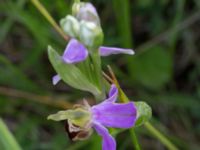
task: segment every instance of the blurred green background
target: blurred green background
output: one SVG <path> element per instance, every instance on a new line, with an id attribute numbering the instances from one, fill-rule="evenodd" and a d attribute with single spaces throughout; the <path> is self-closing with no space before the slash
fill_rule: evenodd
<path id="1" fill-rule="evenodd" d="M 200 150 L 200 41 L 200 0 L 92 0 L 91 2 L 96 6 L 100 16 L 102 25 L 105 35 L 104 45 L 131 48 L 135 49 L 136 55 L 132 56 L 119 55 L 103 58 L 103 67 L 106 72 L 106 65 L 110 64 L 114 70 L 119 80 L 122 87 L 131 100 L 137 101 L 138 100 L 146 101 L 153 109 L 153 117 L 151 122 L 176 145 L 182 150 Z M 97 150 L 101 149 L 100 138 L 95 134 L 89 140 L 80 142 L 71 142 L 68 138 L 64 130 L 64 124 L 45 120 L 47 115 L 69 106 L 68 102 L 75 103 L 79 102 L 84 97 L 91 99 L 90 94 L 73 89 L 62 82 L 55 86 L 52 85 L 51 78 L 55 73 L 47 57 L 47 45 L 49 44 L 58 49 L 61 53 L 67 44 L 32 4 L 29 0 L 0 0 L 0 116 L 12 132 L 14 136 L 22 148 L 26 150 Z M 71 11 L 72 0 L 40 0 L 57 22 L 63 17 Z M 157 140 L 144 128 L 142 127 L 136 129 L 141 147 L 146 150 L 162 150 L 166 148 Z M 119 150 L 126 150 L 133 149 L 129 133 L 130 132 L 126 131 L 116 136 Z"/>

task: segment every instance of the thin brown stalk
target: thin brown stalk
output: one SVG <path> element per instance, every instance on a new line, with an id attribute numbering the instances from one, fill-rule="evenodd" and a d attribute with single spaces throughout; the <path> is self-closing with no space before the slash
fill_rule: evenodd
<path id="1" fill-rule="evenodd" d="M 103 75 L 105 79 L 111 83 L 113 83 L 112 77 L 111 79 L 105 72 L 102 72 Z"/>
<path id="2" fill-rule="evenodd" d="M 8 96 L 10 97 L 21 98 L 25 100 L 29 100 L 39 103 L 44 104 L 55 107 L 60 108 L 67 109 L 72 108 L 72 104 L 60 98 L 57 98 L 45 95 L 38 95 L 27 92 L 22 91 L 10 88 L 4 87 L 1 86 L 0 89 L 0 95 Z"/>

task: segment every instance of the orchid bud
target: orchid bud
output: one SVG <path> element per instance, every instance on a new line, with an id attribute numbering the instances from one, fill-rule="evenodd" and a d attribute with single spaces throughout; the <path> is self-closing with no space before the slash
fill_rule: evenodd
<path id="1" fill-rule="evenodd" d="M 95 48 L 97 48 L 102 44 L 103 40 L 103 33 L 101 27 L 96 25 L 95 23 L 91 22 L 81 21 L 80 26 L 80 30 L 79 35 L 80 41 L 88 47 Z"/>
<path id="2" fill-rule="evenodd" d="M 97 12 L 95 7 L 90 3 L 76 2 L 75 2 L 72 7 L 72 14 L 80 21 L 84 20 L 85 21 L 92 22 L 98 25 L 100 25 L 100 20 Z"/>
<path id="3" fill-rule="evenodd" d="M 65 18 L 61 19 L 60 24 L 62 28 L 66 34 L 72 37 L 77 37 L 79 30 L 80 26 L 78 20 L 74 17 L 70 15 L 67 15 Z"/>
<path id="4" fill-rule="evenodd" d="M 72 6 L 72 13 L 75 17 L 76 16 L 82 6 L 83 4 L 84 6 L 84 3 L 79 1 L 75 1 Z"/>

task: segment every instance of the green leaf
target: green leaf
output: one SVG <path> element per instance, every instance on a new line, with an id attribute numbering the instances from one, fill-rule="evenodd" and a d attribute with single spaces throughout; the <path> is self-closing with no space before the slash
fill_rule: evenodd
<path id="1" fill-rule="evenodd" d="M 20 146 L 18 144 L 11 133 L 10 132 L 0 117 L 0 149 L 7 150 L 21 150 Z"/>
<path id="2" fill-rule="evenodd" d="M 135 126 L 140 126 L 146 122 L 150 119 L 152 115 L 152 111 L 150 106 L 146 103 L 141 101 L 137 102 L 135 102 L 135 104 L 137 108 L 137 120 Z"/>
<path id="3" fill-rule="evenodd" d="M 49 46 L 48 49 L 48 51 L 49 59 L 54 68 L 59 75 L 62 79 L 65 82 L 71 86 L 77 89 L 90 92 L 95 95 L 100 95 L 100 90 L 88 80 L 88 78 L 73 64 L 68 64 L 64 63 L 60 56 L 53 48 Z"/>
<path id="4" fill-rule="evenodd" d="M 152 89 L 157 90 L 161 88 L 168 82 L 169 82 L 172 76 L 172 68 L 173 68 L 172 64 L 173 60 L 172 61 L 172 56 L 169 51 L 167 51 L 161 47 L 157 46 L 147 50 L 143 53 L 134 56 L 131 61 L 131 64 L 129 64 L 129 70 L 131 71 L 132 79 L 137 83 L 148 88 Z"/>

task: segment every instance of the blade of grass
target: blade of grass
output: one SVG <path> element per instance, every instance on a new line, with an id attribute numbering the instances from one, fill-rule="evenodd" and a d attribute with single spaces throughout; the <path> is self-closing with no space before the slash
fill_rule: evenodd
<path id="1" fill-rule="evenodd" d="M 112 0 L 113 5 L 116 16 L 117 25 L 119 33 L 119 37 L 121 38 L 121 43 L 123 47 L 127 47 L 128 48 L 132 47 L 133 43 L 132 44 L 131 24 L 130 7 L 130 1 L 128 0 Z"/>
<path id="2" fill-rule="evenodd" d="M 31 0 L 31 1 L 40 12 L 48 21 L 55 29 L 67 42 L 69 38 L 62 30 L 51 16 L 47 10 L 45 8 L 39 1 L 40 0 Z"/>
<path id="3" fill-rule="evenodd" d="M 143 53 L 151 48 L 156 45 L 164 41 L 167 41 L 171 38 L 169 38 L 172 33 L 172 32 L 176 33 L 181 31 L 195 23 L 196 21 L 200 20 L 200 11 L 197 11 L 195 12 L 190 16 L 184 20 L 178 23 L 172 28 L 170 28 L 159 35 L 155 37 L 148 41 L 136 48 L 138 52 L 137 51 L 136 55 L 139 55 Z"/>
<path id="4" fill-rule="evenodd" d="M 159 139 L 159 141 L 165 145 L 169 150 L 178 150 L 178 148 L 176 148 L 176 146 L 172 143 L 155 128 L 148 122 L 147 121 L 144 125 L 149 131 L 154 136 L 158 139 Z"/>
<path id="5" fill-rule="evenodd" d="M 19 145 L 16 141 L 12 134 L 10 132 L 7 127 L 4 123 L 2 119 L 0 117 L 0 145 L 2 145 L 3 149 L 6 150 L 21 150 L 20 146 Z"/>
<path id="6" fill-rule="evenodd" d="M 185 0 L 180 0 L 182 1 L 175 1 L 176 5 L 176 10 L 175 14 L 174 12 L 175 16 L 172 22 L 172 31 L 174 27 L 175 30 L 176 29 L 176 25 L 182 20 L 184 13 Z M 171 47 L 172 55 L 175 49 L 175 47 L 178 37 L 179 33 L 177 32 L 171 32 L 171 37 L 169 39 L 169 43 Z"/>
<path id="7" fill-rule="evenodd" d="M 8 17 L 5 21 L 6 22 L 1 22 L 3 23 L 0 28 L 0 43 L 1 43 L 9 32 L 9 31 L 14 23 L 14 19 L 12 17 Z M 26 1 L 24 0 L 20 0 L 16 2 L 15 7 L 17 7 L 22 8 L 24 5 Z"/>
<path id="8" fill-rule="evenodd" d="M 7 85 L 21 89 L 26 90 L 38 92 L 39 91 L 44 91 L 31 80 L 16 66 L 10 62 L 7 58 L 2 55 L 0 55 L 0 72 L 3 72 L 0 75 L 0 81 L 2 85 Z"/>

